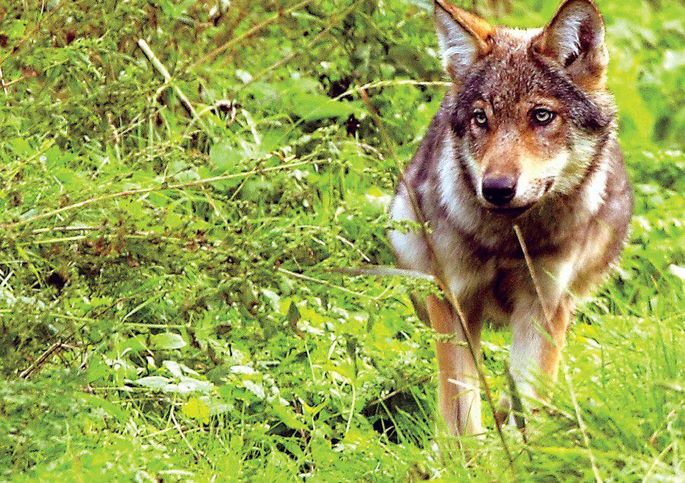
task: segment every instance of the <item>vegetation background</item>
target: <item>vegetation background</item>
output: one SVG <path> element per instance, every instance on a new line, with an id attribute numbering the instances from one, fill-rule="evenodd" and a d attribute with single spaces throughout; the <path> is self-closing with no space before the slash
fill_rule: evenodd
<path id="1" fill-rule="evenodd" d="M 309 478 L 319 481 L 395 481 L 424 479 L 684 481 L 685 473 L 685 3 L 673 0 L 601 0 L 612 61 L 609 80 L 621 112 L 621 138 L 637 197 L 630 241 L 616 275 L 582 308 L 572 329 L 556 397 L 529 422 L 526 444 L 516 429 L 504 428 L 513 461 L 509 463 L 487 410 L 485 440 L 457 442 L 436 432 L 433 333 L 415 317 L 408 295 L 418 282 L 395 277 L 354 277 L 331 272 L 334 268 L 393 263 L 384 232 L 389 225 L 385 208 L 403 166 L 414 152 L 446 88 L 436 51 L 429 0 L 35 1 L 4 1 L 0 5 L 0 373 L 0 480 L 89 481 L 287 481 Z M 492 21 L 517 26 L 541 26 L 553 15 L 557 2 L 537 0 L 474 2 L 467 4 Z M 506 391 L 507 332 L 487 331 L 483 352 L 488 380 L 497 396 Z M 160 63 L 155 68 L 138 41 L 143 38 Z"/>

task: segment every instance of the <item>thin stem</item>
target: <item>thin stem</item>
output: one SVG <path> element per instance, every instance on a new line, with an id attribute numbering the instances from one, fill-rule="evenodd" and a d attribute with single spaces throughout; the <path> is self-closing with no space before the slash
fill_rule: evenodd
<path id="1" fill-rule="evenodd" d="M 207 185 L 215 182 L 245 177 L 253 174 L 280 171 L 295 167 L 311 164 L 311 161 L 301 161 L 273 167 L 265 168 L 257 168 L 249 171 L 201 179 L 183 183 L 169 184 L 164 183 L 158 186 L 146 188 L 128 190 L 96 196 L 79 202 L 56 209 L 41 213 L 19 221 L 8 223 L 0 224 L 1 229 L 14 228 L 25 225 L 69 211 L 96 203 L 109 200 L 161 191 L 185 189 L 191 187 Z"/>
<path id="2" fill-rule="evenodd" d="M 581 415 L 581 411 L 575 393 L 572 381 L 566 365 L 562 361 L 562 366 L 566 382 L 568 386 L 571 399 L 573 405 L 577 423 L 580 431 L 583 438 L 584 444 L 587 450 L 596 483 L 602 483 L 602 479 L 593 453 L 590 444 L 589 438 L 584 421 Z"/>
<path id="3" fill-rule="evenodd" d="M 441 87 L 449 87 L 452 83 L 443 81 L 418 81 L 410 79 L 396 79 L 394 80 L 388 80 L 372 82 L 357 87 L 353 87 L 333 98 L 336 101 L 360 91 L 361 90 L 366 91 L 385 87 L 406 85 L 415 86 L 430 87 L 434 86 Z"/>
<path id="4" fill-rule="evenodd" d="M 591 449 L 589 439 L 584 422 L 581 416 L 581 412 L 567 368 L 562 359 L 561 363 L 566 381 L 568 385 L 571 399 L 574 409 L 576 421 L 583 438 L 589 457 L 596 483 L 600 483 L 603 481 L 599 472 L 594 455 Z M 526 264 L 533 283 L 546 320 L 548 331 L 552 328 L 552 317 L 545 302 L 534 268 L 533 263 L 528 251 L 526 243 L 519 226 L 514 224 L 514 231 L 523 252 Z"/>
<path id="5" fill-rule="evenodd" d="M 544 316 L 548 325 L 547 330 L 551 330 L 552 314 L 546 304 L 542 292 L 534 267 L 532 259 L 528 251 L 526 244 L 519 226 L 518 225 L 514 225 L 513 229 L 517 237 L 520 246 L 523 252 L 525 261 L 536 291 L 537 296 L 541 304 Z"/>
<path id="6" fill-rule="evenodd" d="M 277 270 L 280 272 L 292 277 L 307 281 L 313 282 L 339 290 L 350 295 L 366 298 L 373 300 L 375 300 L 375 298 L 364 293 L 354 291 L 334 284 L 330 282 L 312 277 L 302 274 L 298 273 L 279 267 Z"/>
<path id="7" fill-rule="evenodd" d="M 410 201 L 414 215 L 421 228 L 422 236 L 427 245 L 431 261 L 431 270 L 435 281 L 456 313 L 458 321 L 465 336 L 468 349 L 477 371 L 479 380 L 484 389 L 488 405 L 491 411 L 502 446 L 507 457 L 511 471 L 515 474 L 514 460 L 497 417 L 497 411 L 489 385 L 487 381 L 467 325 L 465 316 L 458 300 L 446 281 L 446 277 L 432 239 L 427 229 L 427 221 L 417 200 L 413 189 L 403 176 L 399 182 L 404 185 Z M 379 114 L 373 105 L 365 89 L 357 88 L 358 93 L 370 112 L 373 120 L 380 132 L 383 140 L 391 156 L 397 159 L 392 143 Z"/>

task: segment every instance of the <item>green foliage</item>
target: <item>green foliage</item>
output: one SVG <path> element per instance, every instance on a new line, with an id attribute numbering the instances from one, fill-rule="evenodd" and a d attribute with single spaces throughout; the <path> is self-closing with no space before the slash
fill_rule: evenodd
<path id="1" fill-rule="evenodd" d="M 528 422 L 527 447 L 513 428 L 504 433 L 517 458 L 511 471 L 494 430 L 481 441 L 447 439 L 435 427 L 433 334 L 416 318 L 408 295 L 417 283 L 406 279 L 345 276 L 330 269 L 393 263 L 385 236 L 388 225 L 385 207 L 405 162 L 415 150 L 444 92 L 427 0 L 330 0 L 298 4 L 290 0 L 54 2 L 6 2 L 0 6 L 0 60 L 6 89 L 0 88 L 0 224 L 0 478 L 30 481 L 171 480 L 341 481 L 356 480 L 593 480 L 592 457 L 602 478 L 616 480 L 680 480 L 684 476 L 685 244 L 685 157 L 682 133 L 685 128 L 685 6 L 674 1 L 602 1 L 612 61 L 609 79 L 621 111 L 621 137 L 637 197 L 631 239 L 617 275 L 583 308 L 570 335 L 564 363 L 569 377 L 561 377 L 552 403 Z M 554 11 L 553 2 L 530 0 L 499 5 L 497 21 L 520 26 L 542 25 Z M 483 358 L 495 393 L 506 392 L 507 333 L 487 331 Z M 143 37 L 173 76 L 167 85 L 136 44 Z M 186 112 L 174 87 L 189 98 L 196 114 Z M 474 2 L 489 19 L 496 15 L 482 2 Z M 589 449 L 577 423 L 584 421 Z"/>

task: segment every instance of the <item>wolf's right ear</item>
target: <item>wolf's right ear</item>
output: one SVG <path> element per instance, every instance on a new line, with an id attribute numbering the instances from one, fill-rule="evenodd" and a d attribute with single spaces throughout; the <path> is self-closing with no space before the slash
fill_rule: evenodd
<path id="1" fill-rule="evenodd" d="M 443 65 L 445 69 L 455 81 L 462 82 L 466 71 L 480 58 L 486 55 L 491 50 L 488 41 L 494 29 L 484 20 L 477 16 L 448 3 L 443 0 L 434 0 L 435 8 L 434 17 L 438 38 L 443 59 Z"/>

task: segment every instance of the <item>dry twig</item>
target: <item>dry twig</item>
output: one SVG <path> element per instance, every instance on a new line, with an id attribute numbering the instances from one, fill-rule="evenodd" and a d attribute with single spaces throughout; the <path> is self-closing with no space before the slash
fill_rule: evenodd
<path id="1" fill-rule="evenodd" d="M 40 368 L 44 364 L 48 361 L 51 356 L 58 353 L 64 346 L 61 340 L 53 344 L 45 351 L 26 369 L 19 374 L 19 378 L 26 379 Z"/>
<path id="2" fill-rule="evenodd" d="M 139 39 L 137 43 L 139 47 L 143 52 L 152 65 L 162 76 L 164 78 L 165 84 L 171 84 L 172 77 L 168 70 L 157 57 L 144 39 Z M 193 119 L 196 122 L 206 129 L 194 108 L 189 100 L 177 85 L 171 85 L 174 91 L 184 108 Z"/>

